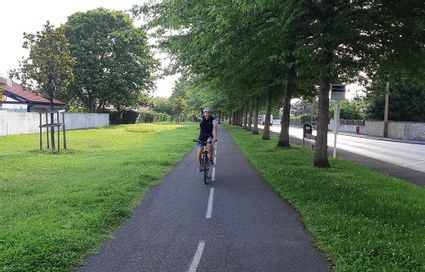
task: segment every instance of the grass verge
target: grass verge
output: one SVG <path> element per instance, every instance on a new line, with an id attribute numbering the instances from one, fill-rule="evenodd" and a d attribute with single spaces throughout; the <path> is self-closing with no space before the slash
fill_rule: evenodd
<path id="1" fill-rule="evenodd" d="M 232 137 L 245 155 L 277 192 L 292 205 L 301 215 L 303 222 L 314 237 L 316 246 L 326 254 L 337 271 L 425 271 L 425 189 L 396 178 L 386 175 L 357 164 L 339 159 L 331 160 L 332 169 L 318 169 L 313 167 L 313 152 L 295 145 L 287 149 L 276 148 L 277 139 L 274 135 L 270 141 L 261 140 L 261 136 L 255 135 L 236 127 L 227 127 Z"/>
<path id="2" fill-rule="evenodd" d="M 196 133 L 195 125 L 183 126 L 160 124 L 144 124 L 115 126 L 99 129 L 72 131 L 67 132 L 69 150 L 60 153 L 42 152 L 38 151 L 38 135 L 0 136 L 0 272 L 35 271 L 71 271 L 81 263 L 83 257 L 94 252 L 103 241 L 110 237 L 112 230 L 121 224 L 127 218 L 149 188 L 161 180 L 177 161 L 193 147 L 192 139 Z"/>

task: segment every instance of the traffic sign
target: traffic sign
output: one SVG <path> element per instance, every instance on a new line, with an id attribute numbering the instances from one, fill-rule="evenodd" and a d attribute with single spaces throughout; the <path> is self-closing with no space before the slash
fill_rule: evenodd
<path id="1" fill-rule="evenodd" d="M 331 99 L 336 101 L 345 100 L 346 86 L 342 84 L 332 84 L 331 87 Z"/>

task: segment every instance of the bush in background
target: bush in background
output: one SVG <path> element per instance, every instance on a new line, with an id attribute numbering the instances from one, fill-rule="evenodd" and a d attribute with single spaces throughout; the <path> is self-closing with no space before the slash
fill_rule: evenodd
<path id="1" fill-rule="evenodd" d="M 136 111 L 132 110 L 128 110 L 120 112 L 114 111 L 116 112 L 110 112 L 110 124 L 129 124 L 142 123 L 165 122 L 169 122 L 173 120 L 172 116 L 164 113 L 160 113 L 155 111 L 149 110 Z"/>
<path id="2" fill-rule="evenodd" d="M 172 121 L 172 116 L 169 115 L 164 113 L 160 113 L 155 111 L 149 110 L 146 110 L 138 112 L 139 115 L 137 120 L 135 121 L 138 123 L 143 123 L 162 122 L 167 122 Z"/>

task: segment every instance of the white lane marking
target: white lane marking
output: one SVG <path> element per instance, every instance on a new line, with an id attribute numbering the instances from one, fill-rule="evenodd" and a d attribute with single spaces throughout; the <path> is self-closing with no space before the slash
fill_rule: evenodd
<path id="1" fill-rule="evenodd" d="M 214 181 L 215 181 L 215 167 L 213 167 L 212 170 L 211 180 Z"/>
<path id="2" fill-rule="evenodd" d="M 190 267 L 188 271 L 189 272 L 196 272 L 198 266 L 201 259 L 202 255 L 205 245 L 205 241 L 201 240 L 198 245 L 196 252 Z"/>
<path id="3" fill-rule="evenodd" d="M 210 188 L 210 190 L 208 202 L 206 215 L 206 219 L 210 219 L 211 217 L 213 205 L 214 189 L 215 188 Z"/>
<path id="4" fill-rule="evenodd" d="M 217 148 L 218 144 L 216 142 L 214 150 L 214 164 L 216 164 L 217 156 Z"/>

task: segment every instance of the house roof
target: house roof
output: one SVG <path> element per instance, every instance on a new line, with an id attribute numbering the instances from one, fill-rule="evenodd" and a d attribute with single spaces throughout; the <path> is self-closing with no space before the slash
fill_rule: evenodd
<path id="1" fill-rule="evenodd" d="M 24 87 L 14 82 L 13 83 L 11 88 L 7 84 L 7 79 L 2 77 L 0 77 L 0 83 L 2 83 L 6 85 L 2 87 L 2 89 L 11 94 L 19 98 L 24 100 L 26 102 L 36 104 L 50 104 L 49 100 L 43 97 L 38 95 L 31 90 Z M 59 100 L 55 99 L 53 101 L 55 105 L 65 105 L 65 103 Z"/>

